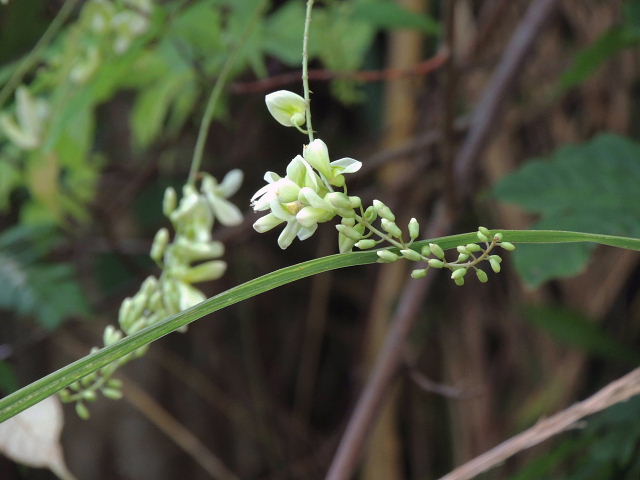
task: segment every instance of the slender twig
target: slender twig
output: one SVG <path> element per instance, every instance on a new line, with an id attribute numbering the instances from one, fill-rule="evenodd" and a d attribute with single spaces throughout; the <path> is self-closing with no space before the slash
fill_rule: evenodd
<path id="1" fill-rule="evenodd" d="M 306 104 L 306 129 L 311 143 L 314 140 L 311 111 L 309 82 L 308 67 L 308 43 L 310 31 L 311 16 L 314 0 L 307 0 L 306 12 L 304 28 L 302 63 L 302 80 L 304 93 L 304 97 Z"/>
<path id="2" fill-rule="evenodd" d="M 367 436 L 375 421 L 389 390 L 389 386 L 396 376 L 402 364 L 403 357 L 401 353 L 425 298 L 433 276 L 418 280 L 412 280 L 404 290 L 382 350 L 375 364 L 374 369 L 354 409 L 327 476 L 327 480 L 342 480 L 351 478 L 360 458 Z M 560 0 L 536 0 L 529 7 L 508 45 L 498 67 L 473 115 L 469 133 L 461 150 L 456 157 L 455 173 L 460 192 L 464 190 L 472 174 L 472 168 L 482 152 L 492 128 L 496 125 L 497 116 L 507 92 L 511 90 L 523 62 L 544 24 L 558 4 Z M 454 219 L 445 215 L 443 202 L 438 203 L 426 237 L 436 236 L 451 229 Z"/>
<path id="3" fill-rule="evenodd" d="M 48 45 L 71 14 L 78 0 L 66 0 L 63 5 L 42 36 L 27 56 L 22 60 L 0 92 L 0 108 L 1 108 L 21 81 L 26 73 L 33 67 L 40 58 L 44 50 Z"/>
<path id="4" fill-rule="evenodd" d="M 227 79 L 238 58 L 243 47 L 246 43 L 256 25 L 261 13 L 266 5 L 266 1 L 263 0 L 262 4 L 256 8 L 253 14 L 253 18 L 249 21 L 239 40 L 233 45 L 210 94 L 200 126 L 191 164 L 187 183 L 193 185 L 201 166 L 204 149 L 215 109 L 227 83 Z"/>
<path id="5" fill-rule="evenodd" d="M 324 69 L 311 69 L 307 71 L 308 80 L 317 81 L 329 81 L 337 79 L 347 79 L 362 82 L 375 82 L 395 80 L 406 77 L 417 76 L 425 76 L 441 68 L 449 60 L 449 50 L 441 49 L 437 54 L 407 69 L 390 68 L 378 70 L 344 71 L 335 71 Z M 273 90 L 299 81 L 300 77 L 299 71 L 293 71 L 258 80 L 232 83 L 230 90 L 238 94 L 253 93 L 260 93 Z"/>
<path id="6" fill-rule="evenodd" d="M 532 447 L 554 436 L 574 427 L 581 419 L 610 407 L 618 403 L 623 402 L 640 393 L 640 367 L 608 385 L 587 399 L 572 406 L 548 418 L 542 420 L 532 427 L 498 445 L 492 449 L 464 464 L 443 477 L 439 480 L 468 480 L 496 466 L 517 453 Z"/>

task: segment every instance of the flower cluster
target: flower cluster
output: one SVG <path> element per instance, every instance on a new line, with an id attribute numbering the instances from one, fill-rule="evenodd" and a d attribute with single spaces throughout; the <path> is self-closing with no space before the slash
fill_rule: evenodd
<path id="1" fill-rule="evenodd" d="M 191 185 L 185 185 L 179 203 L 176 191 L 172 188 L 166 189 L 163 201 L 163 212 L 170 220 L 176 233 L 171 242 L 168 229 L 162 228 L 156 234 L 149 254 L 162 270 L 160 277 L 150 276 L 144 281 L 136 294 L 124 300 L 119 311 L 118 328 L 110 325 L 105 329 L 103 337 L 104 346 L 112 345 L 124 337 L 135 333 L 171 315 L 189 308 L 205 300 L 206 296 L 193 284 L 214 280 L 221 277 L 226 269 L 226 263 L 220 259 L 224 252 L 224 245 L 212 238 L 211 231 L 216 219 L 225 226 L 238 225 L 242 220 L 242 215 L 238 208 L 226 199 L 240 188 L 243 176 L 241 170 L 231 170 L 219 184 L 214 177 L 203 173 L 199 190 Z M 90 414 L 84 402 L 96 400 L 98 391 L 108 398 L 121 398 L 120 381 L 110 378 L 118 368 L 132 359 L 143 355 L 147 349 L 146 345 L 73 384 L 61 392 L 61 399 L 66 402 L 76 402 L 76 412 L 84 419 Z"/>
<path id="2" fill-rule="evenodd" d="M 425 267 L 412 270 L 412 278 L 421 278 L 426 276 L 430 268 L 451 269 L 451 277 L 457 285 L 463 285 L 466 274 L 474 270 L 480 282 L 487 282 L 488 276 L 478 265 L 486 260 L 497 274 L 500 270 L 501 257 L 490 252 L 498 246 L 510 251 L 516 248 L 513 244 L 503 241 L 501 233 L 492 232 L 481 226 L 476 236 L 485 246 L 474 243 L 457 246 L 458 258 L 451 262 L 446 260 L 443 248 L 432 242 L 418 250 L 411 248 L 420 233 L 420 225 L 414 217 L 407 224 L 407 234 L 396 224 L 396 216 L 389 207 L 379 200 L 373 200 L 372 205 L 365 209 L 359 196 L 348 196 L 345 174 L 357 172 L 361 167 L 361 162 L 348 157 L 331 162 L 326 144 L 320 139 L 313 140 L 313 132 L 304 132 L 309 134 L 311 142 L 303 148 L 303 156 L 297 155 L 288 165 L 285 178 L 268 171 L 264 177 L 267 184 L 256 192 L 251 200 L 254 211 L 269 212 L 254 223 L 254 229 L 261 234 L 287 222 L 278 239 L 279 246 L 284 249 L 291 245 L 296 236 L 301 240 L 308 238 L 316 231 L 318 225 L 339 216 L 340 222 L 337 226 L 339 251 L 343 253 L 351 251 L 355 247 L 362 250 L 372 249 L 385 241 L 396 249 L 377 249 L 378 262 L 389 263 L 403 258 L 411 261 L 425 262 Z M 301 129 L 307 114 L 308 102 L 297 94 L 281 90 L 267 95 L 265 99 L 268 110 L 280 124 Z"/>
<path id="3" fill-rule="evenodd" d="M 49 107 L 47 102 L 40 98 L 33 97 L 28 88 L 24 86 L 17 87 L 15 98 L 15 114 L 4 113 L 0 114 L 0 129 L 11 142 L 19 148 L 27 151 L 37 149 L 42 143 L 44 139 L 44 135 L 45 125 L 49 116 Z"/>

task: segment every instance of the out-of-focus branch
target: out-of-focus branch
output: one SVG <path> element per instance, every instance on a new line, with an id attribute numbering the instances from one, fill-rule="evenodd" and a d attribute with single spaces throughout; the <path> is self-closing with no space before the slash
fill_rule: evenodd
<path id="1" fill-rule="evenodd" d="M 640 393 L 640 367 L 611 383 L 589 398 L 570 407 L 550 417 L 540 421 L 534 426 L 502 443 L 485 453 L 462 465 L 440 479 L 441 480 L 468 480 L 494 467 L 514 455 L 524 450 L 532 447 L 575 426 L 579 420 L 624 401 Z"/>
<path id="2" fill-rule="evenodd" d="M 384 401 L 390 385 L 397 375 L 402 362 L 404 345 L 426 296 L 432 277 L 419 280 L 412 280 L 404 290 L 382 351 L 377 361 L 372 374 L 352 414 L 327 476 L 327 480 L 343 480 L 351 478 L 360 458 L 368 434 Z M 510 41 L 492 78 L 473 114 L 469 132 L 461 149 L 457 154 L 454 170 L 460 193 L 464 192 L 472 176 L 474 163 L 478 160 L 488 139 L 492 128 L 496 126 L 497 117 L 504 100 L 514 84 L 523 63 L 545 22 L 557 7 L 559 0 L 537 0 L 532 2 Z M 449 231 L 453 224 L 453 218 L 445 213 L 444 204 L 440 202 L 435 211 L 427 236 L 431 237 Z"/>
<path id="3" fill-rule="evenodd" d="M 328 81 L 338 79 L 349 79 L 364 82 L 375 82 L 391 80 L 412 76 L 425 76 L 437 70 L 445 64 L 449 57 L 448 51 L 442 50 L 433 57 L 429 58 L 409 69 L 398 69 L 392 68 L 380 70 L 376 70 L 345 72 L 333 71 L 322 69 L 312 69 L 308 71 L 309 81 Z M 246 82 L 234 82 L 230 88 L 233 93 L 261 93 L 299 82 L 300 74 L 297 70 L 259 80 Z"/>

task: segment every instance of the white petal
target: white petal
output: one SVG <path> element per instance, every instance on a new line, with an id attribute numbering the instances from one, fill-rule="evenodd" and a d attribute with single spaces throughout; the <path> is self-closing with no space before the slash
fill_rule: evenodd
<path id="1" fill-rule="evenodd" d="M 284 221 L 272 214 L 267 214 L 256 221 L 253 225 L 254 230 L 259 233 L 263 233 L 268 231 L 274 228 L 284 222 Z"/>
<path id="2" fill-rule="evenodd" d="M 233 169 L 227 173 L 218 187 L 218 192 L 222 197 L 227 198 L 231 196 L 237 192 L 241 185 L 243 180 L 243 172 L 238 169 Z"/>
<path id="3" fill-rule="evenodd" d="M 216 218 L 225 226 L 232 226 L 242 224 L 243 216 L 237 206 L 223 198 L 212 195 L 207 195 L 208 200 Z"/>
<path id="4" fill-rule="evenodd" d="M 279 175 L 274 172 L 268 171 L 267 171 L 263 177 L 266 182 L 270 184 L 275 182 L 281 178 Z"/>
<path id="5" fill-rule="evenodd" d="M 289 221 L 294 220 L 295 216 L 285 210 L 277 199 L 273 199 L 269 205 L 271 209 L 272 214 L 281 219 L 285 221 Z"/>
<path id="6" fill-rule="evenodd" d="M 317 224 L 316 224 L 309 228 L 305 227 L 301 228 L 297 235 L 299 240 L 303 241 L 309 238 L 314 234 L 317 229 Z"/>
<path id="7" fill-rule="evenodd" d="M 345 157 L 335 161 L 331 162 L 331 167 L 337 167 L 341 169 L 336 173 L 354 173 L 358 171 L 362 166 L 362 162 L 349 157 Z"/>
<path id="8" fill-rule="evenodd" d="M 295 220 L 287 223 L 286 227 L 282 231 L 278 239 L 278 244 L 283 250 L 289 247 L 302 227 Z"/>
<path id="9" fill-rule="evenodd" d="M 326 210 L 332 212 L 334 210 L 331 204 L 320 197 L 313 189 L 308 187 L 305 187 L 300 190 L 300 193 L 298 197 L 302 202 L 307 204 L 314 208 Z"/>

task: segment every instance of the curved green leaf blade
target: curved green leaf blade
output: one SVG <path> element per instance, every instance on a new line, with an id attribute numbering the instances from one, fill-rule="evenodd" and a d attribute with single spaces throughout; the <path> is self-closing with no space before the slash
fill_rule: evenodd
<path id="1" fill-rule="evenodd" d="M 119 358 L 176 330 L 204 316 L 257 295 L 294 281 L 327 271 L 353 266 L 375 263 L 378 257 L 375 251 L 332 255 L 308 261 L 272 272 L 230 289 L 178 314 L 174 315 L 116 343 L 84 357 L 56 371 L 0 400 L 0 421 L 4 421 L 74 382 Z M 556 243 L 589 242 L 640 251 L 640 239 L 605 235 L 563 231 L 499 230 L 504 236 L 504 240 L 516 243 Z M 414 244 L 415 249 L 429 242 L 436 243 L 444 249 L 454 248 L 459 245 L 474 242 L 478 239 L 474 232 L 421 241 Z"/>

